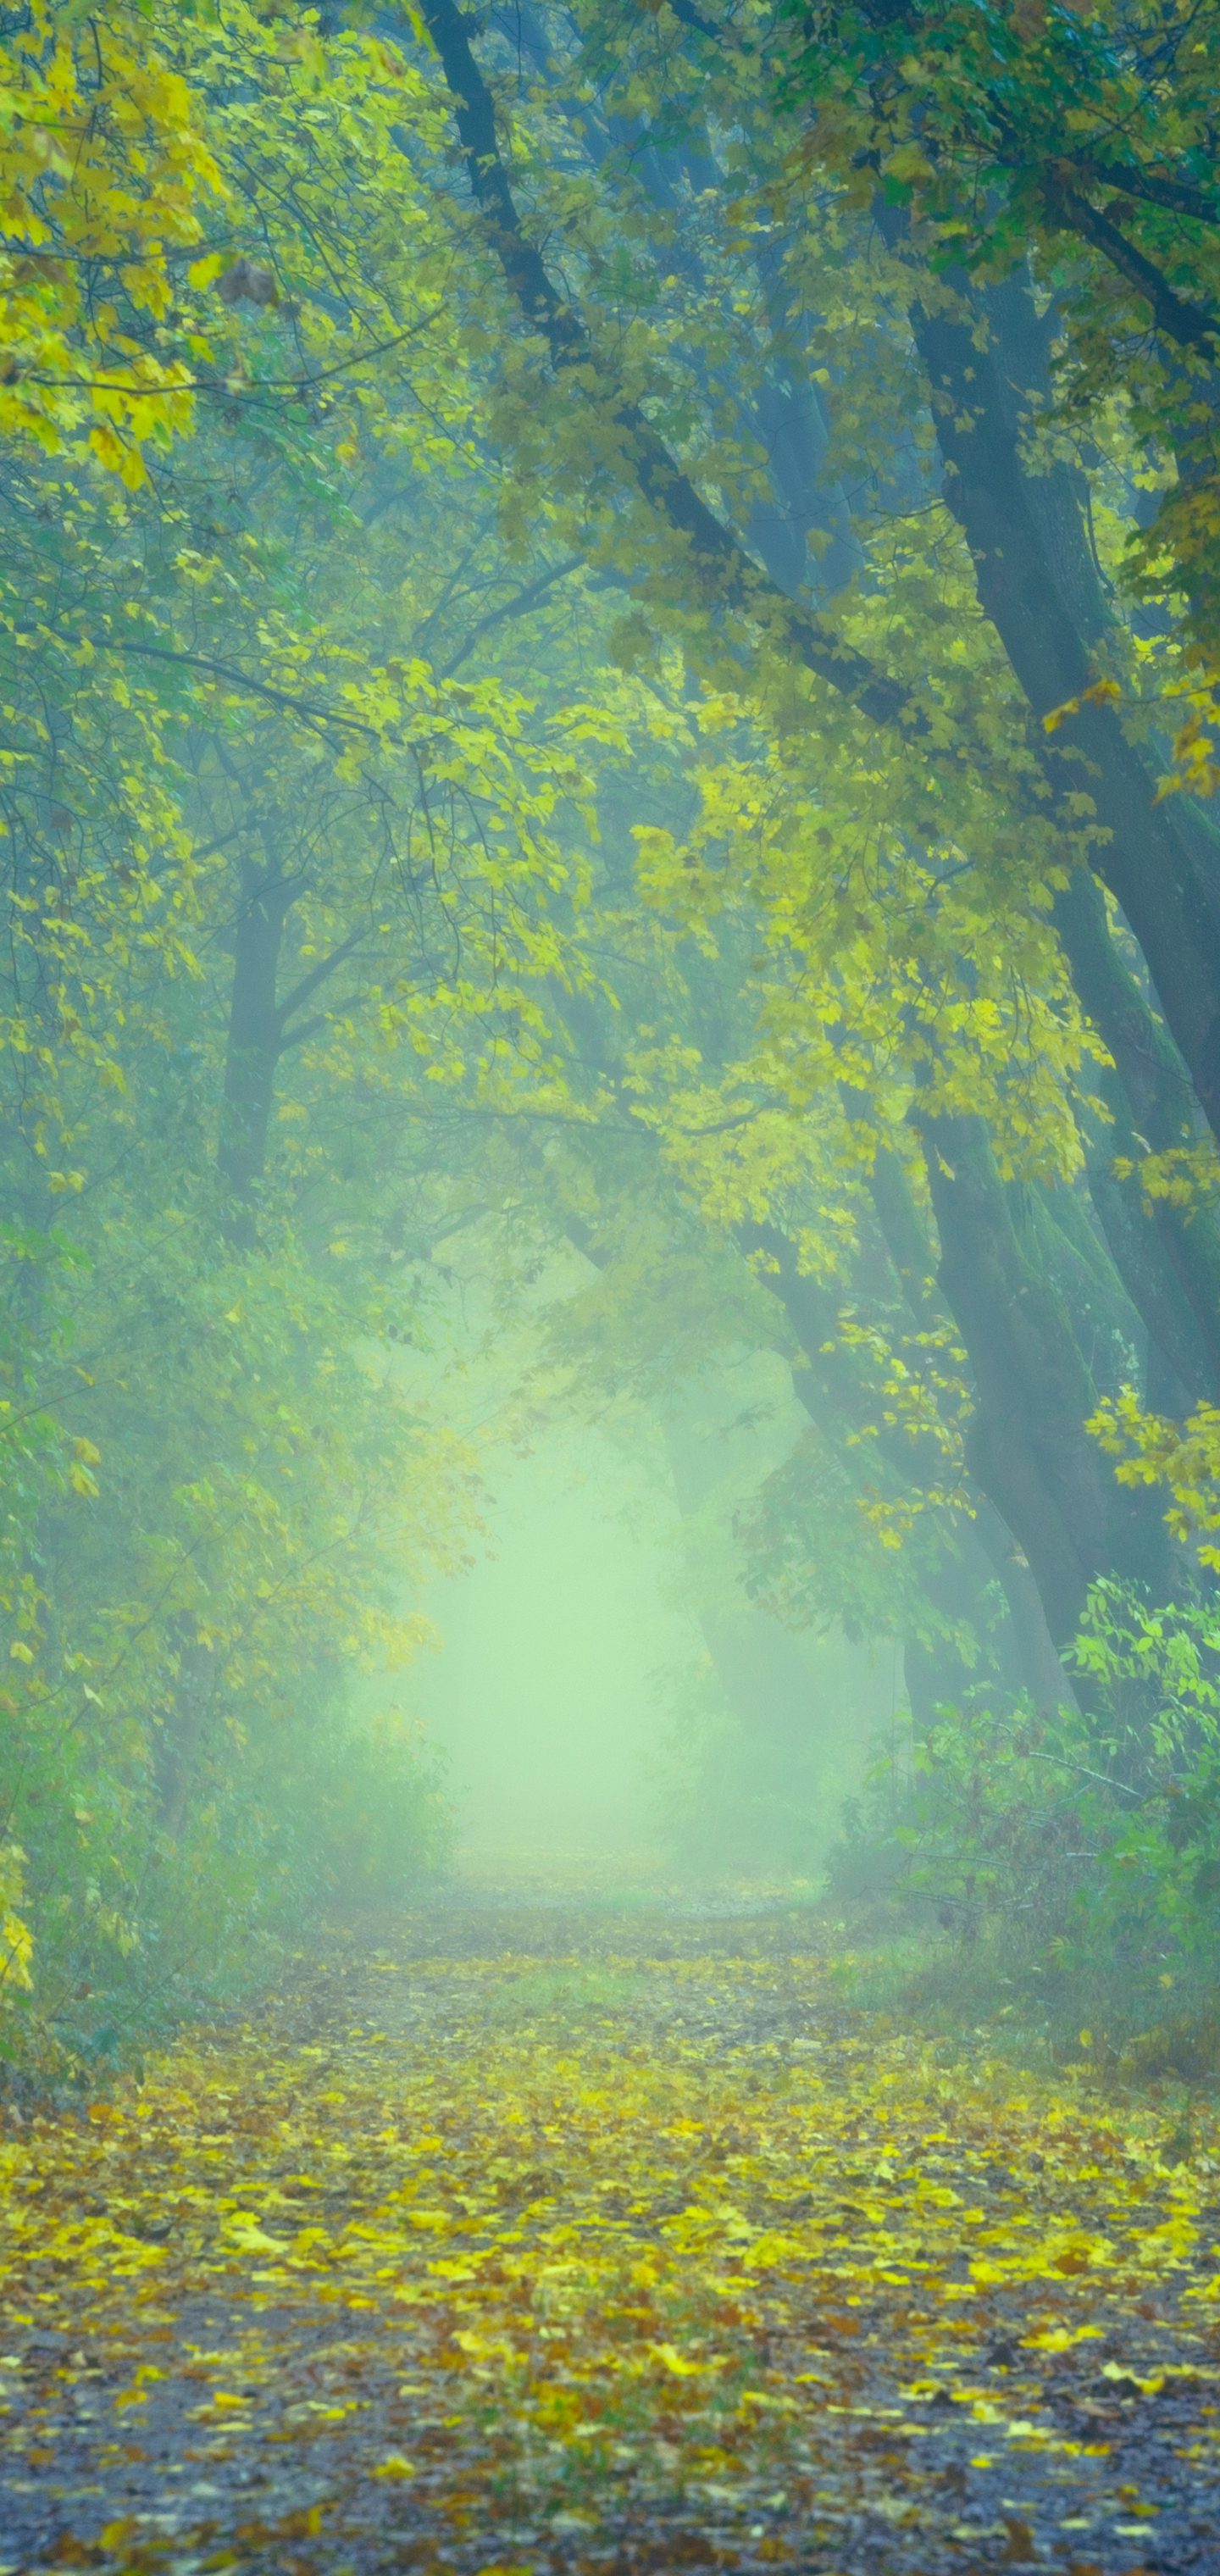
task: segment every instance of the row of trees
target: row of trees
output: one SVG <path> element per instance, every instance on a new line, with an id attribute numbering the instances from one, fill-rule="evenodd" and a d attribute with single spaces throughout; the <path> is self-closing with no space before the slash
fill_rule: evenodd
<path id="1" fill-rule="evenodd" d="M 1220 1478 L 1220 837 L 1209 807 L 1215 633 L 1217 213 L 1210 180 L 1220 14 L 1209 5 L 652 9 L 304 10 L 39 3 L 4 13 L 10 75 L 0 396 L 5 527 L 5 1524 L 9 1842 L 24 1851 L 47 2025 L 75 2048 L 116 2026 L 113 1992 L 174 1977 L 264 1892 L 332 1881 L 359 1839 L 349 1783 L 390 1764 L 405 1823 L 390 1869 L 436 1832 L 436 1791 L 409 1743 L 359 1744 L 342 1712 L 351 1667 L 401 1654 L 411 1573 L 467 1543 L 478 1463 L 406 1401 L 393 1347 L 422 1337 L 450 1234 L 481 1223 L 511 1294 L 558 1237 L 590 1264 L 547 1352 L 577 1402 L 630 1386 L 680 1426 L 691 1383 L 726 1348 L 782 1351 L 810 1428 L 738 1529 L 748 1584 L 771 1618 L 899 1639 L 918 1727 L 949 1705 L 1090 1706 L 1080 1623 L 1116 1581 L 1153 1612 L 1209 1582 Z M 741 1698 L 740 1656 L 708 1635 L 726 1693 Z M 14 1887 L 8 1990 L 28 1974 Z"/>

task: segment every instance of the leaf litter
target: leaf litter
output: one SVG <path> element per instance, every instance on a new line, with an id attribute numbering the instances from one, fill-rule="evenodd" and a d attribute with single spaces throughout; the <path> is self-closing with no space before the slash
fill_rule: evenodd
<path id="1" fill-rule="evenodd" d="M 1186 2157 L 1155 2102 L 1107 2103 L 1080 2069 L 1051 2083 L 853 2010 L 797 1917 L 467 1904 L 334 1935 L 258 2015 L 191 2034 L 82 2117 L 10 2127 L 1 2147 L 0 2572 L 75 2566 L 113 2572 L 247 2569 L 292 2576 L 401 2568 L 469 2576 L 788 2567 L 843 2576 L 916 2576 L 1041 2563 L 1073 2576 L 1175 2575 L 1220 2565 L 1220 2131 L 1197 2120 Z"/>

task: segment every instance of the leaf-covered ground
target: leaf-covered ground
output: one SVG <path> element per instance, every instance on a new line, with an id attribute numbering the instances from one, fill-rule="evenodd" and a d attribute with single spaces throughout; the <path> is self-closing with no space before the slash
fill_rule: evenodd
<path id="1" fill-rule="evenodd" d="M 1040 2563 L 1068 2572 L 1220 2568 L 1220 2136 L 1208 2118 L 1185 2141 L 1156 2104 L 1110 2105 L 1071 2075 L 1055 2089 L 853 2012 L 797 1918 L 454 1904 L 335 1944 L 252 2022 L 193 2036 L 84 2119 L 7 2127 L 3 2141 L 2 2569 L 326 2570 L 583 2571 L 777 2567 L 900 2576 Z"/>

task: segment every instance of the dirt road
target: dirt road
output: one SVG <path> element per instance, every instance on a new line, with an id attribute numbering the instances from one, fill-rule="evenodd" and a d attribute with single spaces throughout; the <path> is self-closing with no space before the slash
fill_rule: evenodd
<path id="1" fill-rule="evenodd" d="M 853 2011 L 800 1915 L 461 1897 L 335 1939 L 250 2023 L 193 2034 L 86 2118 L 5 2131 L 0 2367 L 0 2570 L 249 2570 L 273 2576 L 414 2569 L 442 2572 L 816 2569 L 832 2576 L 928 2576 L 1023 2565 L 1102 2575 L 1215 2576 L 1220 2566 L 1220 2135 L 1201 2117 L 1185 2150 L 1156 2103 L 1111 2105 L 1071 2073 L 1052 2089 L 978 2053 L 965 2058 Z"/>

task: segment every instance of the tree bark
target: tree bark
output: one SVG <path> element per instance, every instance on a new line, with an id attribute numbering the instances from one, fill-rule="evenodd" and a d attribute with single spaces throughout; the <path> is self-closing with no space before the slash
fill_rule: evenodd
<path id="1" fill-rule="evenodd" d="M 1102 1069 L 1096 1083 L 1114 1123 L 1097 1138 L 1088 1163 L 1092 1196 L 1117 1268 L 1137 1309 L 1191 1401 L 1220 1394 L 1220 1228 L 1210 1207 L 1183 1207 L 1159 1198 L 1146 1210 L 1137 1169 L 1123 1179 L 1113 1173 L 1116 1158 L 1138 1164 L 1146 1146 L 1158 1153 L 1191 1146 L 1199 1136 L 1188 1077 L 1170 1038 L 1121 958 L 1111 937 L 1100 887 L 1090 871 L 1078 868 L 1056 898 L 1053 916 L 1081 1004 L 1115 1060 L 1112 1076 Z"/>
<path id="2" fill-rule="evenodd" d="M 1041 1597 L 1029 1565 L 1002 1516 L 986 1496 L 979 1497 L 975 1526 L 982 1546 L 1004 1590 L 1015 1635 L 1024 1684 L 1038 1708 L 1047 1713 L 1078 1705 L 1074 1688 L 1065 1670 L 1051 1635 Z"/>
<path id="3" fill-rule="evenodd" d="M 1039 737 L 1038 748 L 1054 811 L 1066 831 L 1080 835 L 1082 797 L 1091 812 L 1094 835 L 1091 860 L 1117 897 L 1145 954 L 1160 1001 L 1209 1123 L 1220 1135 L 1220 879 L 1205 835 L 1170 804 L 1154 805 L 1154 784 L 1110 706 L 1083 704 L 1055 735 Z M 1062 595 L 1018 453 L 1018 408 L 1030 378 L 1007 382 L 992 348 L 980 348 L 965 323 L 915 308 L 912 323 L 927 373 L 950 502 L 974 558 L 980 603 L 996 629 L 1036 719 L 1084 693 L 1095 677 L 1084 633 Z M 719 603 L 759 619 L 788 649 L 877 722 L 922 729 L 907 692 L 836 635 L 831 625 L 793 604 L 709 508 L 636 404 L 618 400 L 607 382 L 613 422 L 622 439 L 623 468 L 686 552 L 692 602 Z M 527 327 L 543 337 L 556 370 L 603 371 L 580 317 L 556 287 L 520 221 L 499 147 L 492 97 L 472 52 L 467 22 L 454 0 L 424 0 L 423 14 L 449 89 L 473 197 L 511 297 Z M 905 217 L 880 206 L 877 221 L 892 243 L 901 233 Z"/>
<path id="4" fill-rule="evenodd" d="M 794 1369 L 794 1389 L 806 1410 L 841 1453 L 846 1435 L 858 1431 L 861 1415 L 858 1387 L 850 1354 L 837 1344 L 838 1306 L 830 1292 L 800 1270 L 795 1249 L 778 1228 L 768 1225 L 742 1230 L 743 1250 L 764 1252 L 770 1265 L 766 1280 L 782 1303 L 805 1364 Z M 982 1657 L 994 1628 L 983 1598 L 996 1570 L 970 1521 L 963 1515 L 961 1526 L 950 1533 L 941 1528 L 940 1564 L 921 1570 L 921 1587 L 948 1637 L 955 1628 L 968 1627 L 978 1641 Z M 917 1729 L 931 1723 L 937 1704 L 960 1698 L 986 1676 L 984 1663 L 969 1663 L 945 1640 L 935 1647 L 911 1637 L 904 1642 L 904 1673 Z M 885 1463 L 896 1495 L 919 1486 L 921 1464 L 929 1475 L 940 1465 L 939 1456 L 920 1458 L 919 1445 L 885 1428 L 869 1450 Z M 990 1678 L 1007 1687 L 1032 1686 L 1042 1672 L 1021 1666 L 1021 1637 L 1014 1625 L 1007 1654 L 1001 1631 L 996 1668 Z"/>
<path id="5" fill-rule="evenodd" d="M 1058 561 L 1050 549 L 1057 519 L 1065 524 L 1063 475 L 1032 478 L 1024 473 L 1019 447 L 1021 407 L 1030 383 L 1021 314 L 1001 333 L 1011 305 L 994 296 L 981 318 L 992 326 L 984 347 L 965 322 L 915 306 L 911 322 L 927 375 L 938 443 L 945 468 L 945 498 L 970 548 L 980 604 L 997 633 L 1038 725 L 1037 749 L 1056 817 L 1067 834 L 1092 831 L 1089 862 L 1117 899 L 1143 951 L 1160 1003 L 1209 1123 L 1220 1135 L 1220 873 L 1175 800 L 1155 803 L 1156 783 L 1111 705 L 1085 703 L 1048 735 L 1040 719 L 1085 693 L 1096 677 L 1085 616 L 1066 594 L 1074 550 L 1068 545 Z"/>
<path id="6" fill-rule="evenodd" d="M 962 411 L 951 424 L 942 408 L 936 416 L 941 453 L 959 469 L 948 478 L 947 497 L 972 544 L 980 593 L 1036 714 L 1059 702 L 1058 679 L 1077 674 L 1065 697 L 1085 686 L 1090 654 L 1115 621 L 1085 534 L 1077 480 L 1061 462 L 1041 476 L 1026 473 L 1019 450 L 1031 398 L 1047 394 L 1047 317 L 1039 317 L 1023 284 L 1013 278 L 982 300 L 992 354 L 980 353 L 959 326 L 942 328 L 935 348 Z M 1132 857 L 1111 807 L 1110 835 L 1056 896 L 1053 917 L 1079 1000 L 1114 1058 L 1114 1077 L 1098 1084 L 1116 1123 L 1109 1159 L 1100 1140 L 1089 1164 L 1095 1204 L 1120 1275 L 1152 1338 L 1191 1397 L 1220 1392 L 1220 1228 L 1212 1211 L 1156 1200 L 1148 1216 L 1137 1175 L 1120 1181 L 1106 1162 L 1190 1146 L 1198 1137 L 1195 1084 L 1173 1039 L 1114 946 L 1097 877 L 1111 883 L 1148 957 L 1148 944 L 1125 899 L 1140 856 Z M 1213 924 L 1203 973 L 1220 995 L 1220 849 L 1187 803 L 1156 807 L 1154 778 L 1139 753 L 1125 742 L 1112 709 L 1103 711 L 1113 770 L 1108 789 L 1144 827 L 1151 861 L 1145 906 L 1157 907 L 1158 868 L 1187 866 L 1202 938 Z M 1048 771 L 1062 758 L 1041 735 L 1038 748 Z M 920 344 L 930 369 L 937 362 L 926 322 Z M 1106 777 L 1078 781 L 1096 797 Z"/>
<path id="7" fill-rule="evenodd" d="M 974 1531 L 980 1548 L 1003 1588 L 1011 1620 L 1022 1682 L 1039 1706 L 1053 1707 L 1073 1703 L 1074 1693 L 1061 1664 L 1039 1589 L 1023 1550 L 993 1498 L 984 1490 L 976 1500 Z M 939 1291 L 937 1259 L 899 1156 L 884 1149 L 876 1154 L 870 1178 L 871 1195 L 886 1246 L 916 1324 L 958 1322 Z"/>
<path id="8" fill-rule="evenodd" d="M 1157 1504 L 1145 1492 L 1121 1488 L 1084 1426 L 1096 1398 L 1060 1293 L 1028 1261 L 980 1119 L 924 1116 L 919 1122 L 941 1247 L 938 1279 L 965 1342 L 979 1395 L 966 1448 L 971 1470 L 1016 1538 L 1035 1580 L 1053 1642 L 1062 1649 L 1076 1632 L 1090 1583 L 1106 1571 L 1142 1579 L 1165 1598 L 1169 1584 L 1169 1545 Z"/>
<path id="9" fill-rule="evenodd" d="M 966 1119 L 924 1129 L 942 1249 L 939 1278 L 972 1357 L 980 1396 L 974 1438 L 975 1470 L 1027 1557 L 1055 1640 L 1073 1635 L 1089 1582 L 1101 1570 L 1138 1571 L 1159 1585 L 1166 1534 L 1144 1499 L 1118 1488 L 1083 1427 L 1094 1393 L 1060 1298 L 1026 1261 L 981 1128 Z M 691 606 L 717 604 L 751 617 L 876 721 L 920 729 L 907 692 L 782 595 L 683 473 L 638 406 L 617 397 L 578 314 L 556 288 L 520 222 L 497 138 L 494 107 L 455 0 L 424 0 L 424 13 L 449 86 L 474 202 L 521 320 L 546 343 L 555 372 L 579 369 L 586 389 L 599 383 L 621 446 L 622 469 L 678 540 Z M 1057 570 L 1052 551 L 1056 513 L 1066 526 L 1062 477 L 1039 492 L 1021 464 L 1019 418 L 1029 378 L 1022 362 L 1011 381 L 964 323 L 916 308 L 912 321 L 927 373 L 951 505 L 974 558 L 980 605 L 996 629 L 1035 719 L 1084 694 L 1095 676 L 1089 641 L 1100 631 L 1096 590 L 1071 597 L 1078 547 Z M 1089 862 L 1112 888 L 1143 949 L 1167 1020 L 1208 1118 L 1220 1133 L 1220 889 L 1201 834 L 1171 805 L 1155 806 L 1153 781 L 1110 706 L 1083 703 L 1055 734 L 1035 734 L 1052 810 L 1066 835 L 1089 834 Z M 795 1320 L 821 1400 L 833 1407 L 838 1394 Z M 784 1301 L 807 1302 L 814 1283 L 795 1281 Z M 1027 317 L 1020 306 L 1009 319 L 1014 342 Z"/>

